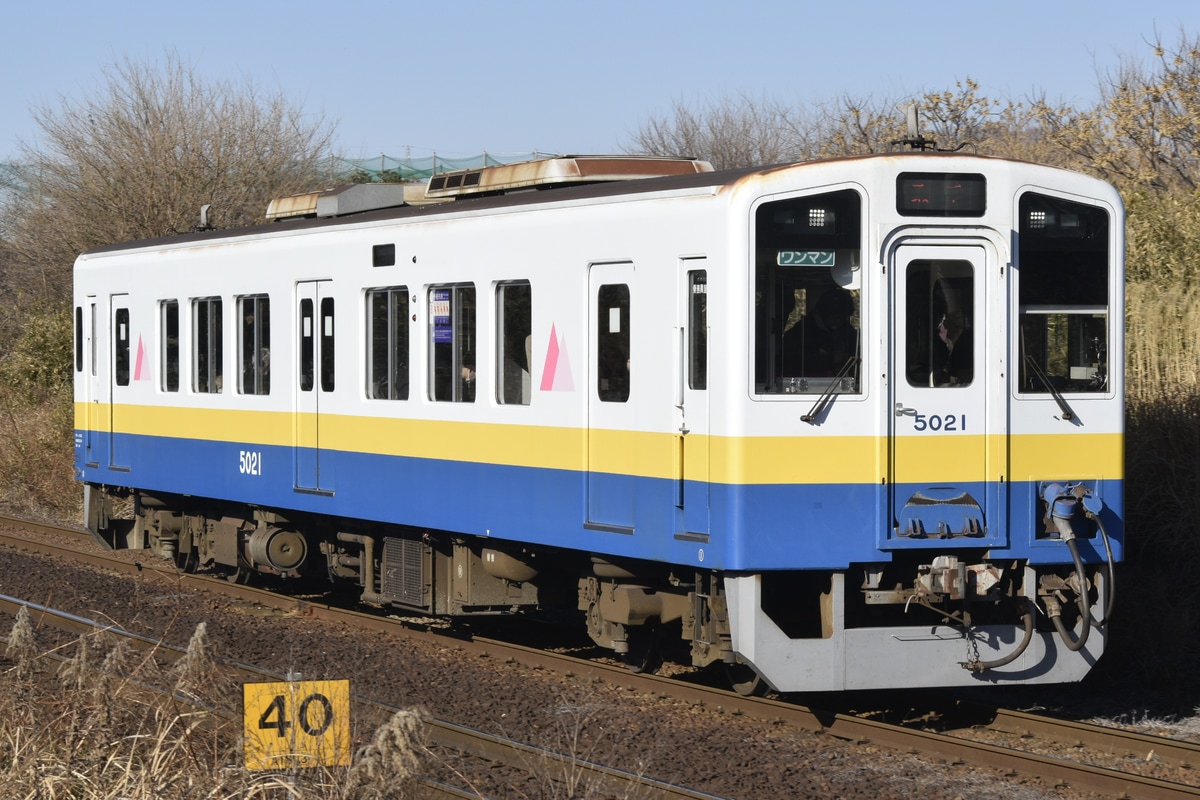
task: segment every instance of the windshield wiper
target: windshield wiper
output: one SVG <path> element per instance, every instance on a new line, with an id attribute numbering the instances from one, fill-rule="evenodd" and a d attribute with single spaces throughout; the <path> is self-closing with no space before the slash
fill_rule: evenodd
<path id="1" fill-rule="evenodd" d="M 1061 409 L 1063 420 L 1070 420 L 1075 418 L 1075 414 L 1059 391 L 1055 388 L 1050 379 L 1034 358 L 1033 356 L 1026 355 L 1025 360 L 1027 365 L 1035 375 L 1043 384 Z"/>
<path id="2" fill-rule="evenodd" d="M 840 370 L 836 374 L 827 389 L 818 399 L 808 413 L 802 416 L 801 420 L 807 423 L 814 424 L 817 417 L 828 406 L 836 390 L 861 360 L 857 354 L 850 357 Z"/>

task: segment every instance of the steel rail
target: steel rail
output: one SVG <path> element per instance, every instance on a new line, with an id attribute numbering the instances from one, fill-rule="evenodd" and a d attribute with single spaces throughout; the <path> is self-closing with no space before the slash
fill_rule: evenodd
<path id="1" fill-rule="evenodd" d="M 1177 783 L 1067 760 L 1036 754 L 926 731 L 917 730 L 851 716 L 838 715 L 828 729 L 830 734 L 858 741 L 868 741 L 899 748 L 915 748 L 951 761 L 991 767 L 1011 775 L 1026 775 L 1054 781 L 1059 785 L 1100 793 L 1109 797 L 1142 800 L 1176 800 L 1200 797 L 1200 787 Z"/>
<path id="2" fill-rule="evenodd" d="M 1153 761 L 1173 768 L 1190 769 L 1200 766 L 1200 742 L 1135 731 L 1109 725 L 1049 717 L 1044 714 L 1001 707 L 985 701 L 978 696 L 961 697 L 951 693 L 921 692 L 920 706 L 925 713 L 932 712 L 942 717 L 937 729 L 973 739 L 972 730 L 983 730 L 1022 737 L 1039 737 L 1077 748 L 1085 748 L 1107 755 L 1121 754 Z M 966 721 L 954 721 L 966 715 Z"/>
<path id="3" fill-rule="evenodd" d="M 1059 739 L 1075 746 L 1093 748 L 1102 752 L 1125 752 L 1156 759 L 1172 767 L 1193 768 L 1200 766 L 1200 744 L 1131 731 L 1068 720 L 1055 720 L 1033 713 L 997 708 L 995 720 L 986 727 L 990 729 L 1018 735 L 1032 735 Z"/>

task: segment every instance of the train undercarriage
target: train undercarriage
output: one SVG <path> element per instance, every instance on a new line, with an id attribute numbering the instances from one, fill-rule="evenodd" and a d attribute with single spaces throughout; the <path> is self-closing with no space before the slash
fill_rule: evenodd
<path id="1" fill-rule="evenodd" d="M 454 618 L 506 614 L 577 613 L 594 643 L 615 653 L 634 671 L 654 671 L 666 653 L 695 667 L 723 667 L 734 690 L 749 695 L 769 688 L 795 690 L 778 679 L 780 667 L 768 665 L 780 643 L 829 662 L 828 670 L 853 672 L 840 663 L 852 632 L 881 631 L 891 640 L 919 630 L 956 632 L 969 642 L 975 630 L 1012 630 L 1001 652 L 967 655 L 954 668 L 984 676 L 1019 660 L 1034 641 L 1060 638 L 1068 649 L 1083 649 L 1091 627 L 1101 627 L 1111 610 L 1102 599 L 1112 578 L 1100 568 L 1031 568 L 1021 562 L 991 562 L 984 552 L 946 556 L 912 555 L 885 563 L 853 565 L 848 571 L 792 571 L 741 576 L 513 543 L 434 530 L 364 524 L 360 521 L 303 514 L 291 515 L 252 506 L 86 485 L 85 513 L 88 530 L 109 549 L 147 549 L 185 571 L 208 570 L 240 584 L 255 580 L 309 586 L 315 581 L 353 592 L 353 600 L 417 614 Z M 775 644 L 764 645 L 759 628 L 777 631 Z M 734 636 L 733 618 L 756 631 Z"/>

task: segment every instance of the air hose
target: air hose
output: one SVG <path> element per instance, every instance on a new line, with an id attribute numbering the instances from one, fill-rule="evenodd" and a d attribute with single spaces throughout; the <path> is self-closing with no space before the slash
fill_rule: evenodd
<path id="1" fill-rule="evenodd" d="M 1075 565 L 1077 581 L 1077 604 L 1083 624 L 1079 637 L 1075 638 L 1071 631 L 1067 630 L 1061 619 L 1061 614 L 1053 612 L 1050 616 L 1051 620 L 1067 649 L 1073 652 L 1081 650 L 1085 645 L 1089 635 L 1092 624 L 1090 606 L 1087 599 L 1086 580 L 1086 575 L 1081 557 L 1073 534 L 1069 539 L 1064 536 Z"/>
<path id="2" fill-rule="evenodd" d="M 1049 484 L 1043 493 L 1056 527 L 1071 553 L 1076 573 L 1077 604 L 1083 625 L 1079 637 L 1075 638 L 1072 632 L 1067 630 L 1056 607 L 1051 609 L 1050 618 L 1066 647 L 1072 652 L 1081 650 L 1086 643 L 1091 628 L 1103 629 L 1112 613 L 1115 593 L 1115 566 L 1110 541 L 1100 517 L 1104 502 L 1080 484 L 1064 486 L 1057 484 Z M 1086 573 L 1070 521 L 1075 512 L 1077 500 L 1082 501 L 1086 517 L 1096 521 L 1105 547 L 1108 572 L 1106 583 L 1103 621 L 1093 620 L 1087 596 L 1087 585 Z"/>
<path id="3" fill-rule="evenodd" d="M 1020 657 L 1028 647 L 1032 640 L 1034 632 L 1034 609 L 1029 599 L 1024 599 L 1024 608 L 1022 616 L 1024 627 L 1024 635 L 1021 641 L 1014 650 L 1007 655 L 997 659 L 985 661 L 975 658 L 962 663 L 963 667 L 973 672 L 980 673 L 989 670 L 1005 666 Z"/>

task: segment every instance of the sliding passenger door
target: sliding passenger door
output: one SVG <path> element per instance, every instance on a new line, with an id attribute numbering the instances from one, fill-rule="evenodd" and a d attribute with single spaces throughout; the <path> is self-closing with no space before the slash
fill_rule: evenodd
<path id="1" fill-rule="evenodd" d="M 710 523 L 710 464 L 709 401 L 707 387 L 707 346 L 708 336 L 707 313 L 707 274 L 705 258 L 684 260 L 681 276 L 682 294 L 679 306 L 679 319 L 677 411 L 678 485 L 676 501 L 682 512 L 682 530 L 677 532 L 678 537 L 690 540 L 707 541 Z"/>
<path id="2" fill-rule="evenodd" d="M 85 346 L 85 368 L 87 372 L 84 383 L 85 389 L 86 414 L 84 436 L 84 462 L 87 467 L 99 467 L 102 448 L 111 435 L 109 403 L 111 398 L 107 343 L 108 339 L 104 334 L 108 325 L 106 304 L 97 295 L 88 295 L 86 303 L 84 328 Z"/>
<path id="3" fill-rule="evenodd" d="M 129 471 L 129 461 L 120 437 L 129 435 L 133 429 L 134 415 L 130 401 L 131 361 L 131 325 L 129 295 L 125 294 L 114 294 L 109 297 L 111 315 L 110 338 L 110 365 L 109 376 L 111 392 L 107 409 L 108 415 L 105 425 L 108 435 L 109 469 Z"/>
<path id="4" fill-rule="evenodd" d="M 636 449 L 634 389 L 631 384 L 631 291 L 635 269 L 631 263 L 593 264 L 590 269 L 589 302 L 587 477 L 587 528 L 633 534 L 636 496 Z"/>
<path id="5" fill-rule="evenodd" d="M 323 452 L 322 431 L 323 408 L 335 387 L 334 335 L 335 329 L 334 301 L 331 281 L 306 281 L 297 284 L 295 308 L 297 312 L 296 347 L 298 358 L 296 383 L 294 387 L 295 401 L 294 442 L 295 486 L 297 491 L 332 494 L 334 485 L 332 460 Z"/>

